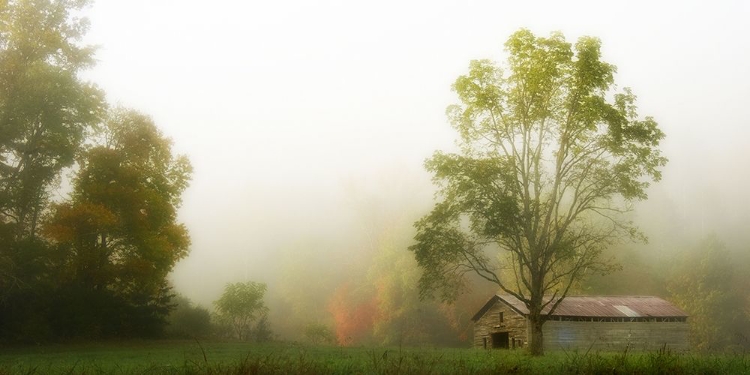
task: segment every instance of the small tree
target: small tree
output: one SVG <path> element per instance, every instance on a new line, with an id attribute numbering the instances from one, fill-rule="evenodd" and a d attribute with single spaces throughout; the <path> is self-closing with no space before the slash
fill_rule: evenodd
<path id="1" fill-rule="evenodd" d="M 265 283 L 247 282 L 245 283 L 231 283 L 226 285 L 224 292 L 218 300 L 214 302 L 217 312 L 217 317 L 221 323 L 228 325 L 239 340 L 247 340 L 253 321 L 267 313 L 268 309 L 264 303 L 263 298 L 267 288 Z"/>
<path id="2" fill-rule="evenodd" d="M 667 163 L 657 147 L 664 136 L 652 118 L 638 119 L 634 96 L 628 89 L 613 94 L 615 67 L 601 60 L 600 40 L 584 36 L 573 46 L 558 32 L 548 38 L 538 37 L 527 30 L 519 30 L 504 44 L 509 55 L 505 70 L 486 60 L 472 61 L 468 74 L 458 78 L 453 87 L 462 103 L 449 107 L 447 111 L 453 126 L 460 134 L 461 154 L 436 153 L 425 165 L 441 188 L 439 201 L 432 212 L 416 223 L 416 244 L 410 247 L 423 271 L 419 284 L 424 298 L 439 290 L 443 300 L 454 301 L 465 285 L 465 273 L 475 273 L 522 301 L 529 310 L 530 350 L 535 355 L 543 354 L 542 325 L 568 293 L 570 287 L 588 271 L 608 272 L 613 266 L 600 257 L 602 250 L 624 238 L 642 238 L 625 214 L 632 210 L 631 202 L 645 199 L 650 180 L 660 180 L 659 168 Z"/>

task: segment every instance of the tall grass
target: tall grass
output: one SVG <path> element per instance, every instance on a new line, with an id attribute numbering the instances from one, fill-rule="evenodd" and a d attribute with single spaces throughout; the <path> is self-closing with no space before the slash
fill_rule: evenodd
<path id="1" fill-rule="evenodd" d="M 606 353 L 586 351 L 554 352 L 542 357 L 530 357 L 522 351 L 493 351 L 466 349 L 406 348 L 347 348 L 278 343 L 263 345 L 209 342 L 181 342 L 138 342 L 16 348 L 3 350 L 0 356 L 0 374 L 222 374 L 472 374 L 746 374 L 750 374 L 750 362 L 745 355 L 704 355 L 673 353 L 665 349 L 654 352 L 636 353 L 625 351 L 618 353 Z"/>

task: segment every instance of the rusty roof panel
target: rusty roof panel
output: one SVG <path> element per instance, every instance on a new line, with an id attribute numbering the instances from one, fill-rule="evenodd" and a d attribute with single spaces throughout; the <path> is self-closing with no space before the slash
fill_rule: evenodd
<path id="1" fill-rule="evenodd" d="M 652 296 L 567 296 L 560 304 L 552 315 L 554 316 L 585 317 L 687 317 L 686 313 L 671 303 L 660 298 Z M 510 295 L 497 295 L 498 298 L 523 314 L 528 314 L 528 309 L 521 301 Z M 552 304 L 550 304 L 544 312 L 548 311 Z"/>

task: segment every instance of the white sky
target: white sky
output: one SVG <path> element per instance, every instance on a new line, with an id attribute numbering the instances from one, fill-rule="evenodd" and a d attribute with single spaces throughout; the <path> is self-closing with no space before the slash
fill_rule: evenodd
<path id="1" fill-rule="evenodd" d="M 471 58 L 502 58 L 502 45 L 510 34 L 522 26 L 544 36 L 555 29 L 563 32 L 571 43 L 584 34 L 602 38 L 606 60 L 619 66 L 618 85 L 631 87 L 638 96 L 641 114 L 654 116 L 668 136 L 663 148 L 671 162 L 660 187 L 686 206 L 692 191 L 746 194 L 750 171 L 748 103 L 750 96 L 750 2 L 737 1 L 361 1 L 99 0 L 87 13 L 92 24 L 87 41 L 100 45 L 97 67 L 85 76 L 105 89 L 109 100 L 151 115 L 163 132 L 173 138 L 177 152 L 188 154 L 195 168 L 193 183 L 186 193 L 180 219 L 188 225 L 193 241 L 191 257 L 180 263 L 172 276 L 177 287 L 188 294 L 212 293 L 224 283 L 257 271 L 279 243 L 278 238 L 307 234 L 324 221 L 332 233 L 348 219 L 340 207 L 348 185 L 365 186 L 395 170 L 428 184 L 429 176 L 422 171 L 422 161 L 437 149 L 451 148 L 455 136 L 444 116 L 445 107 L 455 101 L 449 87 L 458 75 L 465 73 Z M 750 210 L 749 203 L 726 202 L 717 199 L 737 215 Z M 216 282 L 206 282 L 204 275 L 215 275 Z"/>

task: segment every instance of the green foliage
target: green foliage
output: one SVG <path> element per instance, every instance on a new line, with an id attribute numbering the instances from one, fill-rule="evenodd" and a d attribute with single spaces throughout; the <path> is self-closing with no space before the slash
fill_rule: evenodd
<path id="1" fill-rule="evenodd" d="M 517 351 L 495 351 L 460 349 L 409 348 L 376 348 L 366 347 L 344 348 L 325 346 L 321 347 L 282 343 L 259 345 L 254 344 L 186 341 L 182 342 L 140 342 L 132 343 L 98 343 L 75 345 L 64 347 L 37 346 L 6 350 L 0 353 L 0 374 L 33 373 L 56 374 L 84 373 L 151 374 L 673 374 L 678 375 L 697 374 L 750 374 L 750 362 L 746 356 L 710 356 L 672 353 L 666 350 L 649 353 L 581 353 L 577 352 L 555 353 L 542 358 L 525 355 Z"/>
<path id="2" fill-rule="evenodd" d="M 282 264 L 272 301 L 274 323 L 283 339 L 311 342 L 328 342 L 325 326 L 335 335 L 334 341 L 342 345 L 365 345 L 374 343 L 382 345 L 429 345 L 464 346 L 470 332 L 469 317 L 474 313 L 473 309 L 486 301 L 486 294 L 481 294 L 480 301 L 450 305 L 420 300 L 417 283 L 421 272 L 406 247 L 412 242 L 413 232 L 409 225 L 428 204 L 423 189 L 414 185 L 410 177 L 400 174 L 389 174 L 382 185 L 362 187 L 351 186 L 347 199 L 357 220 L 352 226 L 360 231 L 348 231 L 346 236 L 324 241 L 308 240 L 283 250 Z M 339 268 L 343 272 L 319 272 L 332 267 Z M 353 257 L 345 255 L 356 250 L 358 256 Z"/>
<path id="3" fill-rule="evenodd" d="M 739 282 L 736 269 L 730 253 L 726 249 L 724 244 L 717 237 L 709 237 L 694 249 L 684 254 L 675 262 L 674 269 L 667 286 L 677 304 L 689 314 L 690 336 L 692 348 L 702 351 L 718 351 L 730 348 L 737 348 L 741 345 L 746 345 L 750 331 L 750 319 L 745 308 L 746 300 L 746 290 Z"/>
<path id="4" fill-rule="evenodd" d="M 47 339 L 56 333 L 56 323 L 49 318 L 57 309 L 55 302 L 62 298 L 58 290 L 58 270 L 54 262 L 56 254 L 40 234 L 41 224 L 50 207 L 50 191 L 59 184 L 64 169 L 70 167 L 81 150 L 86 137 L 100 120 L 106 108 L 102 92 L 93 85 L 79 79 L 79 73 L 93 64 L 93 48 L 79 43 L 87 28 L 87 21 L 74 15 L 86 6 L 86 1 L 19 0 L 0 2 L 0 337 L 14 340 L 35 341 Z"/>
<path id="5" fill-rule="evenodd" d="M 191 167 L 186 158 L 173 156 L 169 141 L 158 130 L 150 119 L 133 111 L 115 110 L 105 119 L 107 112 L 102 91 L 79 78 L 80 73 L 93 65 L 94 48 L 80 43 L 89 25 L 77 15 L 90 2 L 83 0 L 18 0 L 0 2 L 0 337 L 35 341 L 58 337 L 153 336 L 159 334 L 169 309 L 170 290 L 165 279 L 176 262 L 188 254 L 189 238 L 186 227 L 176 222 L 176 211 L 191 174 Z M 78 163 L 71 200 L 52 205 L 49 192 L 61 183 L 63 171 Z"/>
<path id="6" fill-rule="evenodd" d="M 251 332 L 252 323 L 257 319 L 264 317 L 268 310 L 263 300 L 267 288 L 266 284 L 249 281 L 244 283 L 230 283 L 225 286 L 225 290 L 220 298 L 214 302 L 217 313 L 216 317 L 220 324 L 230 327 L 233 335 L 240 341 L 248 339 Z"/>
<path id="7" fill-rule="evenodd" d="M 336 338 L 333 331 L 327 325 L 320 323 L 312 322 L 307 324 L 304 328 L 304 334 L 307 340 L 314 345 L 322 345 L 320 344 L 329 345 L 336 343 Z"/>
<path id="8" fill-rule="evenodd" d="M 212 328 L 209 311 L 203 307 L 195 305 L 187 298 L 181 295 L 177 295 L 172 300 L 174 307 L 167 318 L 168 325 L 165 328 L 165 334 L 170 337 L 179 338 L 207 338 L 212 332 Z"/>
<path id="9" fill-rule="evenodd" d="M 275 320 L 276 332 L 286 339 L 295 340 L 305 339 L 304 328 L 310 322 L 331 322 L 331 317 L 327 308 L 331 294 L 342 281 L 357 274 L 353 271 L 351 266 L 341 272 L 320 272 L 331 267 L 331 259 L 341 259 L 331 252 L 335 245 L 325 241 L 307 239 L 295 245 L 284 248 L 279 251 L 279 257 L 281 264 L 278 274 L 280 279 L 274 282 L 275 290 L 269 303 L 274 312 L 271 318 Z"/>
<path id="10" fill-rule="evenodd" d="M 662 262 L 649 261 L 640 250 L 624 246 L 615 246 L 604 251 L 603 256 L 612 257 L 622 268 L 609 274 L 594 274 L 582 281 L 576 289 L 576 294 L 603 295 L 647 295 L 665 296 L 670 295 L 666 288 L 666 281 L 667 275 L 662 271 L 670 266 Z"/>
<path id="11" fill-rule="evenodd" d="M 0 301 L 20 288 L 27 290 L 36 286 L 38 273 L 26 273 L 25 266 L 34 263 L 43 263 L 44 256 L 36 258 L 38 251 L 27 252 L 30 247 L 38 249 L 37 239 L 39 224 L 49 205 L 51 188 L 58 184 L 63 169 L 72 165 L 88 132 L 100 119 L 105 107 L 103 93 L 93 85 L 82 81 L 78 74 L 93 64 L 93 48 L 79 43 L 87 27 L 87 21 L 73 15 L 86 5 L 85 1 L 19 0 L 0 2 L 0 244 Z"/>
<path id="12" fill-rule="evenodd" d="M 274 337 L 270 322 L 269 322 L 267 313 L 263 313 L 260 317 L 251 332 L 251 336 L 254 341 L 258 343 L 264 343 L 272 341 Z"/>
<path id="13" fill-rule="evenodd" d="M 133 111 L 115 110 L 101 129 L 102 141 L 89 148 L 79 159 L 80 169 L 76 177 L 71 201 L 55 205 L 54 211 L 44 229 L 45 235 L 55 243 L 54 260 L 61 286 L 75 295 L 81 292 L 111 295 L 111 300 L 119 302 L 109 307 L 128 312 L 121 319 L 106 320 L 102 325 L 123 325 L 103 330 L 114 335 L 158 335 L 169 311 L 170 292 L 165 279 L 177 261 L 187 255 L 190 242 L 186 227 L 176 222 L 176 212 L 191 172 L 190 164 L 185 157 L 172 155 L 169 139 L 163 136 L 149 118 Z M 76 306 L 69 303 L 62 306 L 78 311 L 94 308 L 86 305 Z M 86 314 L 97 314 L 95 309 Z"/>
<path id="14" fill-rule="evenodd" d="M 176 211 L 192 170 L 185 156 L 174 156 L 171 151 L 171 141 L 163 136 L 149 118 L 133 111 L 115 110 L 102 130 L 103 142 L 89 149 L 80 160 L 81 168 L 74 182 L 73 201 L 55 206 L 55 214 L 46 229 L 49 236 L 59 244 L 60 250 L 69 254 L 65 261 L 74 266 L 74 278 L 86 277 L 90 284 L 99 287 L 106 285 L 123 293 L 129 293 L 134 285 L 150 288 L 160 283 L 178 260 L 186 256 L 190 242 L 186 227 L 176 222 Z"/>
<path id="15" fill-rule="evenodd" d="M 589 272 L 608 273 L 615 267 L 600 256 L 603 250 L 625 238 L 638 239 L 642 237 L 625 214 L 631 210 L 630 202 L 645 199 L 649 181 L 661 179 L 659 168 L 667 163 L 657 147 L 664 136 L 652 118 L 639 119 L 635 106 L 635 97 L 629 89 L 613 93 L 615 66 L 601 60 L 600 40 L 584 36 L 573 46 L 558 32 L 547 38 L 537 37 L 527 30 L 520 30 L 512 35 L 505 44 L 509 57 L 503 69 L 488 60 L 472 61 L 467 75 L 458 78 L 453 87 L 462 103 L 447 108 L 448 117 L 460 136 L 461 154 L 436 153 L 424 164 L 441 189 L 438 202 L 432 212 L 417 222 L 416 244 L 410 247 L 423 271 L 420 281 L 422 297 L 431 297 L 437 292 L 443 301 L 454 301 L 467 286 L 465 275 L 473 272 L 523 301 L 529 309 L 532 326 L 531 352 L 541 353 L 540 334 L 545 317 L 540 313 L 547 304 L 554 309 L 574 284 Z"/>
<path id="16" fill-rule="evenodd" d="M 45 189 L 53 183 L 63 168 L 71 165 L 88 129 L 98 121 L 104 106 L 102 93 L 91 85 L 81 81 L 76 74 L 93 63 L 93 48 L 77 45 L 86 28 L 86 21 L 74 18 L 69 14 L 81 8 L 83 2 L 38 0 L 34 1 L 14 1 L 6 5 L 1 13 L 0 32 L 3 42 L 0 46 L 0 138 L 1 165 L 3 214 L 5 219 L 19 224 L 17 235 L 33 235 L 35 224 L 46 197 Z"/>
<path id="17" fill-rule="evenodd" d="M 405 248 L 409 242 L 404 231 L 393 229 L 382 232 L 378 239 L 378 251 L 374 256 L 369 270 L 368 281 L 374 286 L 377 305 L 377 317 L 373 326 L 373 336 L 379 345 L 429 345 L 460 346 L 458 327 L 453 326 L 450 320 L 451 315 L 459 306 L 423 300 L 419 298 L 418 281 L 421 273 L 414 258 Z"/>

